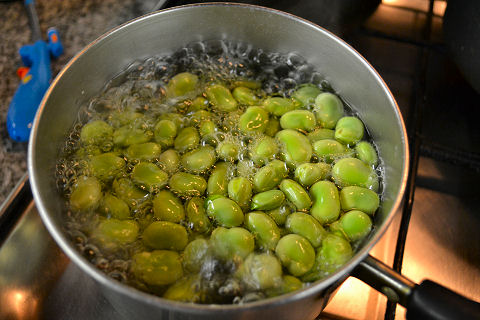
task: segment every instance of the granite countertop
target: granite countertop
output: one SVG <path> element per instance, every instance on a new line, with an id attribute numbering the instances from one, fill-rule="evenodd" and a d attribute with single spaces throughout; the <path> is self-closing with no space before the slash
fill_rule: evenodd
<path id="1" fill-rule="evenodd" d="M 52 72 L 54 77 L 70 59 L 85 46 L 102 34 L 120 24 L 150 11 L 157 4 L 157 0 L 39 0 L 35 1 L 41 29 L 44 35 L 49 27 L 54 27 L 58 29 L 64 48 L 64 54 L 52 62 Z M 23 1 L 0 1 L 0 203 L 2 203 L 27 170 L 27 143 L 17 143 L 10 139 L 7 132 L 5 121 L 10 102 L 18 85 L 19 81 L 15 70 L 22 65 L 18 51 L 22 45 L 31 43 L 30 35 L 31 33 L 26 12 L 23 5 Z"/>

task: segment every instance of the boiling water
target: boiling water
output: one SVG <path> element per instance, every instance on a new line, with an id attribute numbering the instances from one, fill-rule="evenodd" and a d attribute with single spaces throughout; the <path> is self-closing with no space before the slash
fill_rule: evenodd
<path id="1" fill-rule="evenodd" d="M 152 130 L 159 115 L 170 112 L 182 113 L 181 122 L 189 123 L 191 116 L 179 107 L 183 101 L 174 99 L 165 99 L 166 82 L 180 72 L 189 72 L 197 75 L 204 84 L 216 81 L 227 84 L 239 79 L 247 79 L 260 82 L 265 95 L 275 95 L 289 97 L 297 86 L 304 83 L 313 83 L 327 91 L 333 91 L 329 85 L 318 72 L 300 56 L 294 53 L 287 55 L 265 52 L 242 43 L 232 43 L 221 41 L 193 43 L 169 56 L 159 56 L 136 62 L 114 79 L 104 88 L 103 92 L 80 109 L 77 123 L 73 127 L 56 168 L 57 186 L 67 200 L 78 178 L 86 173 L 86 165 L 74 155 L 80 148 L 79 138 L 82 125 L 91 120 L 105 119 L 107 113 L 118 112 L 138 112 L 146 115 L 137 126 L 148 130 Z M 148 287 L 136 279 L 130 271 L 131 258 L 134 254 L 146 250 L 140 239 L 131 244 L 113 251 L 100 248 L 87 236 L 99 222 L 99 216 L 96 212 L 78 213 L 70 211 L 66 200 L 67 221 L 64 227 L 80 252 L 93 264 L 112 278 L 148 292 L 161 295 L 164 289 Z M 264 292 L 246 291 L 232 275 L 236 268 L 233 264 L 223 263 L 210 256 L 201 268 L 200 277 L 194 284 L 201 291 L 208 292 L 207 297 L 197 302 L 206 303 L 243 303 L 264 298 Z M 249 154 L 247 146 L 256 137 L 247 137 L 241 134 L 237 127 L 238 118 L 244 110 L 240 107 L 239 111 L 228 116 L 221 113 L 214 113 L 214 121 L 220 130 L 215 134 L 219 142 L 232 142 L 240 147 L 240 161 L 236 164 L 231 164 L 228 171 L 231 178 L 237 175 L 252 179 L 258 168 L 245 155 Z M 150 198 L 132 205 L 134 215 L 138 221 L 152 221 L 153 213 Z M 111 150 L 114 146 L 106 144 L 100 147 L 104 153 Z M 211 171 L 201 173 L 207 180 Z M 132 169 L 135 163 L 127 163 L 128 169 Z M 346 104 L 349 115 L 354 113 Z M 198 96 L 203 92 L 194 92 L 192 96 Z M 381 166 L 378 166 L 378 173 L 381 174 Z M 141 225 L 141 231 L 147 226 Z M 189 200 L 183 196 L 182 201 Z"/>

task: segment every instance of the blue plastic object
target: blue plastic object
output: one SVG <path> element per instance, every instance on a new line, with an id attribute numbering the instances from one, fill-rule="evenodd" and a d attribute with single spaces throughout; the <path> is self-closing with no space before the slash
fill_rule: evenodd
<path id="1" fill-rule="evenodd" d="M 42 40 L 38 40 L 30 45 L 26 45 L 21 48 L 19 53 L 25 66 L 29 68 L 28 72 L 22 76 L 20 84 L 10 104 L 7 116 L 7 129 L 10 136 L 13 140 L 21 142 L 28 141 L 32 125 L 36 112 L 43 97 L 50 84 L 52 78 L 50 61 L 51 57 L 55 58 L 59 56 L 63 53 L 63 48 L 58 33 L 55 29 L 49 29 L 47 33 L 48 43 Z M 33 5 L 33 0 L 26 0 L 24 4 Z"/>

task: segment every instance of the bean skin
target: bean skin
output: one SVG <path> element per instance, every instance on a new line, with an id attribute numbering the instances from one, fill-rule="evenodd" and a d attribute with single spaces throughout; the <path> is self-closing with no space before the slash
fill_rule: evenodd
<path id="1" fill-rule="evenodd" d="M 317 247 L 321 245 L 322 239 L 326 236 L 326 232 L 321 225 L 315 218 L 308 214 L 299 212 L 295 212 L 288 216 L 286 221 L 285 226 L 288 231 L 302 236 L 309 240 L 313 247 Z"/>
<path id="2" fill-rule="evenodd" d="M 336 125 L 338 120 L 342 117 L 344 113 L 344 109 L 343 104 L 339 98 L 335 95 L 331 93 L 325 92 L 318 95 L 315 100 L 315 112 L 317 119 L 319 123 L 323 128 L 330 129 L 334 129 Z"/>
<path id="3" fill-rule="evenodd" d="M 344 117 L 339 119 L 336 125 L 335 130 L 335 139 L 347 145 L 353 146 L 363 138 L 364 132 L 364 126 L 362 122 L 358 118 L 354 117 Z"/>
<path id="4" fill-rule="evenodd" d="M 309 241 L 300 235 L 292 234 L 288 234 L 280 239 L 276 247 L 275 251 L 285 269 L 286 267 L 292 276 L 300 276 L 306 273 L 313 267 L 315 260 L 315 252 Z"/>
<path id="5" fill-rule="evenodd" d="M 348 211 L 353 209 L 357 209 L 366 213 L 372 216 L 379 207 L 379 198 L 378 194 L 371 190 L 366 188 L 355 186 L 349 186 L 343 188 L 340 192 L 340 198 L 341 206 L 344 211 Z"/>
<path id="6" fill-rule="evenodd" d="M 283 192 L 286 196 L 288 200 L 292 202 L 296 207 L 298 211 L 306 211 L 311 207 L 312 203 L 310 197 L 303 187 L 299 184 L 293 180 L 289 179 L 285 179 L 280 183 L 279 187 Z"/>
<path id="7" fill-rule="evenodd" d="M 352 186 L 358 186 L 367 188 L 377 192 L 379 184 L 377 175 L 373 169 L 362 161 L 356 158 L 343 158 L 336 163 L 333 167 L 332 172 L 332 176 L 336 184 L 341 187 Z"/>
<path id="8" fill-rule="evenodd" d="M 254 210 L 271 210 L 277 208 L 282 205 L 285 199 L 285 196 L 283 192 L 279 190 L 270 190 L 264 192 L 258 193 L 253 196 L 252 200 L 251 209 Z"/>
<path id="9" fill-rule="evenodd" d="M 164 249 L 169 250 L 180 251 L 184 249 L 188 242 L 188 235 L 186 229 L 182 226 L 178 224 L 167 221 L 153 221 L 144 231 L 142 237 L 143 242 L 149 247 L 153 249 Z"/>
<path id="10" fill-rule="evenodd" d="M 312 147 L 307 137 L 301 133 L 297 131 L 290 129 L 285 129 L 277 133 L 275 137 L 280 143 L 285 154 L 287 164 L 294 166 L 307 162 L 309 162 L 312 156 Z"/>
<path id="11" fill-rule="evenodd" d="M 184 172 L 178 172 L 173 174 L 168 183 L 172 191 L 180 195 L 187 196 L 200 196 L 204 194 L 207 187 L 207 183 L 202 176 L 192 174 Z"/>
<path id="12" fill-rule="evenodd" d="M 258 211 L 248 213 L 245 217 L 245 225 L 248 230 L 255 236 L 257 245 L 260 249 L 265 250 L 274 250 L 281 236 L 280 230 L 274 221 L 269 216 L 262 212 Z"/>
<path id="13" fill-rule="evenodd" d="M 220 225 L 226 227 L 233 227 L 240 226 L 244 220 L 244 216 L 242 211 L 238 204 L 234 201 L 228 198 L 220 196 L 212 200 L 207 200 L 207 215 L 212 218 Z"/>
<path id="14" fill-rule="evenodd" d="M 313 185 L 310 189 L 310 194 L 313 200 L 313 205 L 310 212 L 312 216 L 316 218 L 322 225 L 324 224 L 331 223 L 339 218 L 340 210 L 340 203 L 338 191 L 337 187 L 332 182 L 328 181 L 319 181 Z"/>
<path id="15" fill-rule="evenodd" d="M 92 177 L 80 177 L 70 197 L 70 205 L 73 211 L 85 211 L 89 210 L 94 209 L 98 206 L 102 197 L 101 186 L 99 182 L 96 178 Z"/>
<path id="16" fill-rule="evenodd" d="M 180 200 L 171 192 L 167 190 L 161 190 L 155 197 L 153 201 L 154 216 L 161 220 L 166 221 L 177 223 L 185 219 L 185 211 L 183 206 Z"/>

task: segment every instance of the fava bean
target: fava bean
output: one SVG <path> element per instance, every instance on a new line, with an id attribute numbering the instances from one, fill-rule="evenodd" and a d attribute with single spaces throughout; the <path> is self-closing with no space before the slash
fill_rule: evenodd
<path id="1" fill-rule="evenodd" d="M 187 202 L 186 207 L 186 214 L 189 225 L 195 232 L 204 233 L 210 230 L 210 220 L 208 219 L 204 205 L 204 199 L 197 197 L 193 197 Z"/>
<path id="2" fill-rule="evenodd" d="M 261 192 L 270 190 L 277 187 L 280 183 L 288 174 L 288 170 L 284 162 L 277 160 L 273 160 L 265 166 L 258 170 L 254 176 L 253 183 L 254 188 L 255 192 Z"/>
<path id="3" fill-rule="evenodd" d="M 198 82 L 198 77 L 192 73 L 184 72 L 178 74 L 171 78 L 167 84 L 166 90 L 167 92 L 167 96 L 171 98 L 175 97 L 184 96 L 194 90 Z"/>
<path id="4" fill-rule="evenodd" d="M 200 110 L 193 112 L 190 116 L 190 122 L 192 126 L 198 126 L 204 121 L 206 121 L 212 119 L 213 115 L 208 111 L 204 110 Z"/>
<path id="5" fill-rule="evenodd" d="M 168 181 L 168 174 L 162 170 L 157 166 L 152 163 L 142 162 L 134 166 L 131 174 L 132 180 L 141 188 L 149 192 L 158 191 L 166 185 Z"/>
<path id="6" fill-rule="evenodd" d="M 184 250 L 183 255 L 183 264 L 185 269 L 191 272 L 199 272 L 202 266 L 204 260 L 208 257 L 210 253 L 210 249 L 209 242 L 203 238 L 199 238 L 194 240 L 187 244 Z"/>
<path id="7" fill-rule="evenodd" d="M 132 260 L 132 271 L 137 278 L 149 285 L 160 286 L 171 284 L 175 282 L 183 276 L 183 270 L 180 256 L 176 251 L 160 250 L 155 250 L 151 252 L 143 252 L 135 254 Z"/>
<path id="8" fill-rule="evenodd" d="M 278 147 L 276 141 L 272 138 L 268 136 L 264 136 L 251 144 L 250 153 L 251 151 L 251 158 L 255 164 L 259 165 L 263 165 L 273 158 L 278 151 Z"/>
<path id="9" fill-rule="evenodd" d="M 172 121 L 175 125 L 177 129 L 176 133 L 177 131 L 177 134 L 179 130 L 184 127 L 185 123 L 185 119 L 181 114 L 177 113 L 170 112 L 168 113 L 163 113 L 158 116 L 157 120 L 168 120 Z M 168 130 L 172 133 L 171 129 Z"/>
<path id="10" fill-rule="evenodd" d="M 220 143 L 219 143 L 216 149 L 217 154 L 219 158 L 225 161 L 232 162 L 238 160 L 239 156 L 239 149 L 238 145 L 232 142 L 229 142 L 225 141 Z"/>
<path id="11" fill-rule="evenodd" d="M 168 149 L 159 156 L 158 162 L 161 166 L 163 170 L 171 174 L 177 171 L 179 166 L 180 161 L 180 157 L 176 151 L 172 149 Z"/>
<path id="12" fill-rule="evenodd" d="M 118 110 L 112 111 L 108 113 L 108 118 L 107 120 L 109 124 L 116 128 L 131 124 L 137 120 L 142 118 L 145 116 L 141 113 L 132 111 L 133 110 L 123 110 L 122 111 Z"/>
<path id="13" fill-rule="evenodd" d="M 206 294 L 197 288 L 201 288 L 200 277 L 195 275 L 190 275 L 177 281 L 168 288 L 163 295 L 163 298 L 170 300 L 192 303 L 198 303 L 202 302 L 203 296 Z"/>
<path id="14" fill-rule="evenodd" d="M 122 147 L 126 147 L 130 145 L 149 142 L 153 136 L 153 132 L 148 130 L 147 131 L 127 125 L 119 128 L 114 131 L 113 136 L 113 143 L 118 146 Z"/>
<path id="15" fill-rule="evenodd" d="M 245 217 L 245 225 L 248 230 L 253 234 L 256 239 L 257 246 L 262 250 L 274 250 L 281 236 L 280 230 L 272 218 L 262 212 L 249 212 Z"/>
<path id="16" fill-rule="evenodd" d="M 340 220 L 340 224 L 345 234 L 350 241 L 355 241 L 360 240 L 367 236 L 371 230 L 372 226 L 372 222 L 369 216 L 365 213 L 361 211 L 357 210 L 351 210 L 341 216 Z"/>
<path id="17" fill-rule="evenodd" d="M 362 139 L 364 134 L 364 126 L 362 122 L 358 118 L 354 117 L 344 117 L 339 119 L 335 128 L 335 139 L 347 145 L 354 145 Z"/>
<path id="18" fill-rule="evenodd" d="M 372 190 L 376 192 L 379 184 L 377 175 L 373 169 L 362 161 L 356 158 L 345 158 L 338 161 L 333 167 L 332 172 L 332 176 L 336 184 L 342 187 L 351 186 L 353 185 L 367 188 Z"/>
<path id="19" fill-rule="evenodd" d="M 252 196 L 252 186 L 251 182 L 247 179 L 243 177 L 237 177 L 233 179 L 228 183 L 228 194 L 229 198 L 233 200 L 242 208 L 248 209 L 250 207 L 250 203 Z"/>
<path id="20" fill-rule="evenodd" d="M 248 288 L 252 290 L 263 290 L 279 286 L 282 281 L 282 266 L 276 257 L 269 253 L 263 253 L 259 254 L 251 253 L 240 267 L 237 273 L 237 275 Z"/>
<path id="21" fill-rule="evenodd" d="M 316 219 L 322 224 L 332 223 L 333 221 L 337 220 L 340 213 L 340 203 L 338 191 L 337 187 L 332 182 L 328 181 L 319 181 L 313 185 L 310 189 L 310 194 L 314 202 L 312 207 L 310 211 L 311 215 Z"/>
<path id="22" fill-rule="evenodd" d="M 338 120 L 342 117 L 344 113 L 344 109 L 342 101 L 334 94 L 325 92 L 318 95 L 315 100 L 315 107 L 314 109 L 317 120 L 323 128 L 331 129 L 335 128 Z"/>
<path id="23" fill-rule="evenodd" d="M 126 152 L 126 155 L 129 160 L 140 160 L 151 161 L 159 157 L 161 153 L 161 146 L 156 143 L 150 142 L 146 142 L 148 143 L 136 144 L 129 146 Z"/>
<path id="24" fill-rule="evenodd" d="M 166 221 L 177 223 L 185 219 L 185 211 L 183 206 L 180 200 L 171 192 L 167 190 L 162 190 L 157 194 L 153 200 L 153 205 L 154 213 L 155 217 L 161 220 Z"/>
<path id="25" fill-rule="evenodd" d="M 180 152 L 184 152 L 195 148 L 198 146 L 200 139 L 199 135 L 197 131 L 194 127 L 186 127 L 180 131 L 174 141 L 174 148 Z"/>
<path id="26" fill-rule="evenodd" d="M 132 208 L 136 207 L 140 203 L 144 202 L 148 198 L 148 193 L 135 186 L 135 184 L 129 179 L 125 178 L 115 179 L 112 185 L 115 195 L 124 201 Z"/>
<path id="27" fill-rule="evenodd" d="M 285 129 L 277 133 L 275 137 L 280 143 L 286 159 L 287 164 L 294 166 L 310 161 L 312 154 L 312 147 L 307 137 L 301 133 L 297 131 L 290 129 Z"/>
<path id="28" fill-rule="evenodd" d="M 217 163 L 208 180 L 207 191 L 207 195 L 227 195 L 228 180 L 227 178 L 228 168 L 228 164 L 224 162 Z"/>
<path id="29" fill-rule="evenodd" d="M 344 211 L 355 209 L 362 211 L 372 216 L 379 207 L 379 198 L 378 194 L 371 190 L 362 187 L 354 186 L 349 186 L 343 188 L 340 192 L 340 200 L 341 206 Z"/>
<path id="30" fill-rule="evenodd" d="M 321 93 L 322 93 L 322 90 L 316 86 L 311 84 L 307 84 L 301 86 L 295 90 L 295 91 L 292 95 L 293 98 L 299 102 L 302 107 L 306 106 L 315 102 L 316 97 Z"/>
<path id="31" fill-rule="evenodd" d="M 296 212 L 289 215 L 286 220 L 285 225 L 286 229 L 290 232 L 300 235 L 309 240 L 313 247 L 317 247 L 321 245 L 322 239 L 326 236 L 326 232 L 321 225 L 315 218 L 308 214 L 300 212 Z"/>
<path id="32" fill-rule="evenodd" d="M 331 169 L 330 165 L 320 162 L 322 163 L 305 163 L 298 166 L 295 170 L 294 177 L 295 175 L 295 180 L 305 187 L 309 187 L 315 183 L 321 180 L 325 179 L 329 176 Z"/>
<path id="33" fill-rule="evenodd" d="M 294 103 L 291 99 L 280 97 L 270 97 L 266 99 L 265 99 L 263 103 L 263 106 L 267 111 L 276 116 L 281 116 L 287 112 L 290 111 L 294 110 L 296 107 Z"/>
<path id="34" fill-rule="evenodd" d="M 232 95 L 229 89 L 222 85 L 216 84 L 217 85 L 212 85 L 206 88 L 206 94 L 207 98 L 212 105 L 214 109 L 221 111 L 228 112 L 233 111 L 237 109 L 237 102 Z"/>
<path id="35" fill-rule="evenodd" d="M 273 137 L 275 136 L 277 132 L 281 129 L 279 120 L 278 120 L 275 118 L 270 118 L 266 125 L 264 133 L 268 136 Z"/>
<path id="36" fill-rule="evenodd" d="M 301 276 L 310 270 L 314 264 L 315 260 L 315 252 L 312 246 L 308 240 L 301 236 L 296 234 L 288 234 L 280 239 L 276 247 L 275 251 L 281 262 L 293 276 Z"/>
<path id="37" fill-rule="evenodd" d="M 313 148 L 316 155 L 322 160 L 328 163 L 330 163 L 339 158 L 345 157 L 351 154 L 348 148 L 341 143 L 335 140 L 327 139 L 323 139 L 313 143 Z"/>
<path id="38" fill-rule="evenodd" d="M 232 82 L 232 85 L 235 87 L 245 87 L 251 89 L 260 89 L 262 85 L 260 81 L 245 79 L 241 79 L 243 80 L 236 80 Z"/>
<path id="39" fill-rule="evenodd" d="M 92 144 L 99 145 L 103 145 L 106 143 L 111 143 L 113 134 L 113 128 L 103 120 L 95 120 L 84 125 L 80 133 L 80 141 L 85 144 L 94 145 Z"/>
<path id="40" fill-rule="evenodd" d="M 250 232 L 243 228 L 235 227 L 228 229 L 222 227 L 218 227 L 212 232 L 210 240 L 212 244 L 212 247 L 217 257 L 226 261 L 230 261 L 239 262 L 247 257 L 251 253 L 253 252 L 255 247 L 254 238 Z"/>
<path id="41" fill-rule="evenodd" d="M 378 163 L 378 157 L 375 148 L 370 143 L 365 141 L 361 141 L 356 144 L 355 149 L 358 158 L 367 164 L 373 167 L 376 167 Z"/>
<path id="42" fill-rule="evenodd" d="M 279 207 L 285 201 L 285 196 L 283 192 L 279 190 L 271 190 L 259 193 L 253 196 L 252 200 L 251 209 L 254 210 L 271 210 Z"/>
<path id="43" fill-rule="evenodd" d="M 184 168 L 193 173 L 200 173 L 204 172 L 212 166 L 213 166 L 216 161 L 215 150 L 210 146 L 203 146 L 205 147 L 200 147 L 192 151 L 188 152 L 182 156 L 181 162 Z"/>
<path id="44" fill-rule="evenodd" d="M 171 250 L 180 251 L 184 249 L 188 242 L 188 235 L 186 229 L 182 226 L 178 224 L 167 221 L 153 221 L 144 231 L 142 237 L 143 242 L 149 247 L 153 249 L 164 249 Z"/>
<path id="45" fill-rule="evenodd" d="M 293 276 L 289 275 L 285 275 L 282 277 L 282 281 L 280 285 L 271 289 L 267 290 L 267 295 L 270 296 L 276 296 L 284 294 L 298 290 L 302 288 L 303 286 L 303 282 L 297 278 Z"/>
<path id="46" fill-rule="evenodd" d="M 120 220 L 111 218 L 113 219 L 107 219 L 101 220 L 98 225 L 92 233 L 92 238 L 99 242 L 104 248 L 114 248 L 120 245 L 124 245 L 135 241 L 138 235 L 139 228 L 137 222 L 130 220 Z"/>
<path id="47" fill-rule="evenodd" d="M 267 111 L 263 107 L 253 106 L 247 109 L 240 117 L 239 122 L 239 128 L 242 132 L 247 133 L 263 133 L 269 120 L 269 116 Z"/>
<path id="48" fill-rule="evenodd" d="M 237 87 L 233 90 L 232 94 L 235 99 L 241 104 L 252 106 L 258 104 L 259 100 L 252 89 L 245 87 Z"/>
<path id="49" fill-rule="evenodd" d="M 169 181 L 169 185 L 172 191 L 183 196 L 199 196 L 203 195 L 207 187 L 207 183 L 203 177 L 196 175 L 184 172 L 178 172 L 173 174 Z"/>
<path id="50" fill-rule="evenodd" d="M 70 197 L 70 205 L 73 211 L 85 211 L 89 210 L 94 209 L 98 206 L 102 197 L 101 185 L 98 180 L 94 177 L 80 177 L 77 182 Z"/>
<path id="51" fill-rule="evenodd" d="M 281 116 L 280 120 L 280 124 L 283 129 L 291 129 L 303 131 L 307 131 L 308 132 L 313 130 L 316 126 L 316 122 L 315 115 L 311 112 L 307 110 L 294 110 L 285 113 Z"/>
<path id="52" fill-rule="evenodd" d="M 292 209 L 288 206 L 287 205 L 283 205 L 275 209 L 266 211 L 267 214 L 274 220 L 277 225 L 284 225 L 288 216 L 292 213 Z"/>
<path id="53" fill-rule="evenodd" d="M 329 139 L 333 140 L 335 137 L 335 131 L 330 129 L 322 128 L 318 128 L 313 131 L 308 133 L 307 136 L 311 143 L 313 144 L 317 141 L 325 139 Z"/>
<path id="54" fill-rule="evenodd" d="M 199 96 L 192 100 L 188 110 L 187 111 L 187 112 L 191 112 L 195 111 L 202 110 L 206 109 L 208 105 L 208 100 L 201 96 Z"/>
<path id="55" fill-rule="evenodd" d="M 123 158 L 119 157 L 113 153 L 101 153 L 103 154 L 96 155 L 92 157 L 89 162 L 89 167 L 91 174 L 97 178 L 102 181 L 110 181 L 121 173 L 125 168 L 125 162 Z"/>
<path id="56" fill-rule="evenodd" d="M 164 147 L 169 147 L 173 145 L 175 138 L 177 134 L 177 125 L 173 121 L 166 119 L 162 119 L 164 120 L 159 120 L 155 126 L 154 131 L 154 137 L 155 141 Z"/>
<path id="57" fill-rule="evenodd" d="M 225 197 L 220 196 L 211 200 L 207 200 L 207 215 L 212 218 L 220 225 L 226 227 L 234 227 L 238 226 L 242 224 L 244 220 L 244 216 L 242 211 L 238 204 L 234 201 L 230 199 Z"/>
<path id="58" fill-rule="evenodd" d="M 298 211 L 306 211 L 311 207 L 312 203 L 310 197 L 303 187 L 299 184 L 293 180 L 289 179 L 283 179 L 279 186 L 280 190 L 285 194 L 288 200 L 294 204 Z"/>
<path id="59" fill-rule="evenodd" d="M 103 198 L 99 210 L 108 218 L 113 218 L 122 220 L 130 218 L 130 210 L 127 204 L 122 200 L 114 196 L 107 192 Z"/>
<path id="60" fill-rule="evenodd" d="M 199 124 L 199 131 L 201 136 L 203 137 L 214 134 L 216 129 L 216 127 L 213 121 L 209 120 L 205 120 Z"/>
<path id="61" fill-rule="evenodd" d="M 322 246 L 318 249 L 317 254 L 316 261 L 318 265 L 319 270 L 326 273 L 330 273 L 334 271 L 338 268 L 345 264 L 353 255 L 353 251 L 348 241 L 338 236 L 332 234 L 328 234 L 322 242 Z"/>

